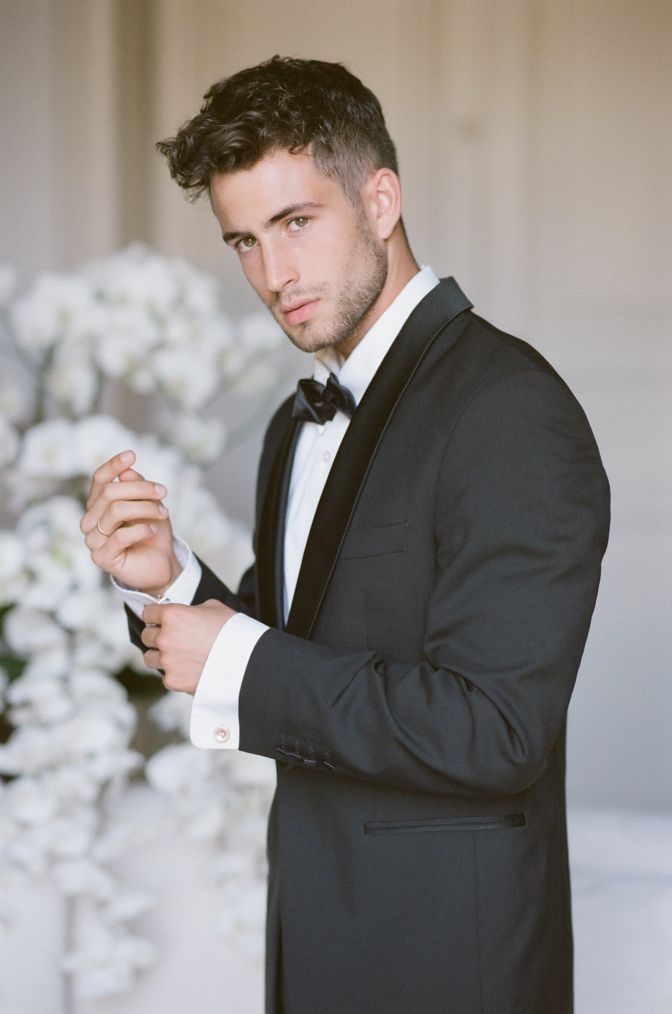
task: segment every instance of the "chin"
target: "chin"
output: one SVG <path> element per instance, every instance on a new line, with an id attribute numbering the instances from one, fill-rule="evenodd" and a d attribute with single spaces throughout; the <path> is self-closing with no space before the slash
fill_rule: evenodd
<path id="1" fill-rule="evenodd" d="M 310 329 L 291 331 L 283 327 L 284 332 L 292 343 L 301 351 L 312 354 L 326 348 L 336 346 L 342 341 L 342 336 L 322 333 L 315 333 Z"/>

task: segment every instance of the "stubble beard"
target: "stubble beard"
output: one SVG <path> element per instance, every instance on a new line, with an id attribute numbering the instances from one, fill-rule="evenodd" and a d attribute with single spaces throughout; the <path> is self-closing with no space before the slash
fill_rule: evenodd
<path id="1" fill-rule="evenodd" d="M 387 280 L 388 264 L 385 250 L 377 245 L 366 221 L 361 217 L 358 226 L 359 245 L 357 251 L 360 255 L 354 257 L 354 266 L 345 276 L 335 302 L 335 309 L 331 320 L 324 325 L 318 334 L 311 334 L 309 321 L 307 326 L 299 325 L 290 331 L 283 322 L 278 312 L 272 311 L 285 334 L 299 350 L 311 353 L 330 347 L 338 346 L 347 340 L 349 347 L 354 347 L 369 327 L 367 319 Z M 329 288 L 326 284 L 309 293 L 295 292 L 295 297 L 321 298 L 329 295 Z"/>

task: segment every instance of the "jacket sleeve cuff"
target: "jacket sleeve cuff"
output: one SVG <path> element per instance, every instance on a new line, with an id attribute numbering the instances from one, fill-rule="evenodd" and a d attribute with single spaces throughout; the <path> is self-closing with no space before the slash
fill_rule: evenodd
<path id="1" fill-rule="evenodd" d="M 238 749 L 240 740 L 238 702 L 244 675 L 250 658 L 259 638 L 268 630 L 267 626 L 241 613 L 236 613 L 222 628 L 210 651 L 193 698 L 190 727 L 190 739 L 195 746 L 207 749 Z"/>

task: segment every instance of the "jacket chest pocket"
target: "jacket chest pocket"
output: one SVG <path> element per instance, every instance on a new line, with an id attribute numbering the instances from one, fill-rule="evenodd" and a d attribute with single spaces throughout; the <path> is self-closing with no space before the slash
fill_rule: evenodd
<path id="1" fill-rule="evenodd" d="M 403 552 L 407 549 L 409 538 L 409 527 L 408 522 L 399 522 L 371 528 L 349 530 L 345 538 L 338 557 L 343 560 L 389 555 Z"/>

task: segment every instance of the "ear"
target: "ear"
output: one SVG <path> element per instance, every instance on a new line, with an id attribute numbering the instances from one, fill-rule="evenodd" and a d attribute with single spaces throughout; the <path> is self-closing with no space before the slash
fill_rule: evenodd
<path id="1" fill-rule="evenodd" d="M 364 185 L 363 192 L 364 204 L 373 229 L 381 240 L 389 239 L 401 216 L 401 190 L 399 178 L 393 170 L 386 168 L 381 168 L 371 175 Z"/>

